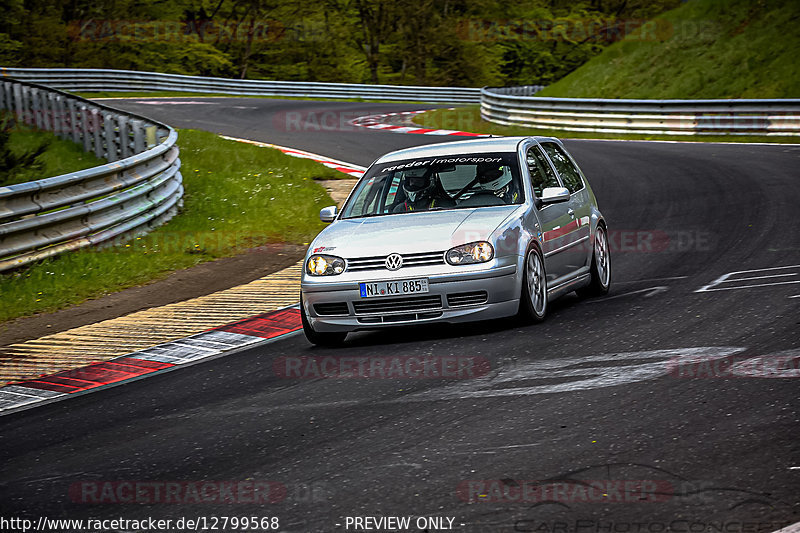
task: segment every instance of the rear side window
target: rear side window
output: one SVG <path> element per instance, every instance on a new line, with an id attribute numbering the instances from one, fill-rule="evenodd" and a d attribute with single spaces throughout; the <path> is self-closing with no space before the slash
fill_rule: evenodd
<path id="1" fill-rule="evenodd" d="M 549 187 L 559 187 L 561 186 L 541 150 L 538 146 L 534 146 L 527 150 L 526 161 L 531 178 L 531 182 L 534 194 L 538 197 L 541 197 L 543 189 Z"/>
<path id="2" fill-rule="evenodd" d="M 561 147 L 554 142 L 541 143 L 561 177 L 565 187 L 573 194 L 583 188 L 583 184 L 579 170 L 575 166 Z"/>

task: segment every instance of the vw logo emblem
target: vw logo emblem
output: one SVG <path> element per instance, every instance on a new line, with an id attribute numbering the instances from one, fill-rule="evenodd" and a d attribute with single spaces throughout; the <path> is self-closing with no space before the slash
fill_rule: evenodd
<path id="1" fill-rule="evenodd" d="M 403 263 L 403 259 L 401 255 L 396 253 L 393 253 L 386 257 L 385 264 L 386 268 L 391 271 L 395 271 L 401 268 Z"/>

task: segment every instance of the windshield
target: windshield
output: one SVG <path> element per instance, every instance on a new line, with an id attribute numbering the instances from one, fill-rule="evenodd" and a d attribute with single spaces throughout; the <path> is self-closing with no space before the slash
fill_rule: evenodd
<path id="1" fill-rule="evenodd" d="M 435 210 L 482 207 L 523 203 L 524 198 L 519 175 L 516 153 L 483 153 L 413 159 L 374 164 L 361 180 L 343 209 L 341 218 L 353 218 Z"/>

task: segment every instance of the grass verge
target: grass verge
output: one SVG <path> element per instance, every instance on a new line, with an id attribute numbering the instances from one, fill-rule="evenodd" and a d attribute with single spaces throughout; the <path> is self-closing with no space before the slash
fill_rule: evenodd
<path id="1" fill-rule="evenodd" d="M 98 158 L 92 153 L 84 152 L 81 146 L 69 140 L 64 140 L 49 132 L 36 130 L 28 126 L 15 124 L 9 135 L 7 147 L 11 153 L 18 155 L 33 151 L 43 143 L 48 143 L 47 150 L 36 158 L 36 164 L 32 167 L 14 171 L 1 185 L 8 185 L 26 182 L 77 171 L 104 164 L 105 160 Z"/>
<path id="2" fill-rule="evenodd" d="M 183 211 L 164 225 L 147 235 L 114 247 L 83 250 L 49 259 L 20 271 L 0 275 L 0 292 L 3 304 L 0 308 L 0 322 L 40 312 L 57 310 L 92 298 L 162 278 L 174 271 L 219 258 L 234 255 L 254 247 L 272 242 L 307 243 L 325 226 L 318 218 L 318 210 L 334 203 L 315 179 L 336 177 L 336 171 L 309 160 L 294 158 L 275 150 L 222 139 L 211 133 L 193 130 L 179 130 L 179 138 L 185 193 Z"/>
<path id="3" fill-rule="evenodd" d="M 413 121 L 422 126 L 428 128 L 457 130 L 485 134 L 508 136 L 548 136 L 562 138 L 590 139 L 631 140 L 655 140 L 709 142 L 743 142 L 784 143 L 800 143 L 800 137 L 796 136 L 686 135 L 638 134 L 618 134 L 572 131 L 534 128 L 523 126 L 504 126 L 481 119 L 480 106 L 476 105 L 462 107 L 446 109 L 438 109 L 414 115 Z"/>
<path id="4" fill-rule="evenodd" d="M 750 0 L 693 0 L 650 21 L 638 31 L 609 47 L 573 72 L 543 90 L 540 96 L 661 99 L 680 98 L 783 98 L 800 97 L 800 68 L 797 58 L 800 51 L 800 33 L 796 30 L 800 13 L 796 0 L 776 0 L 755 2 Z"/>

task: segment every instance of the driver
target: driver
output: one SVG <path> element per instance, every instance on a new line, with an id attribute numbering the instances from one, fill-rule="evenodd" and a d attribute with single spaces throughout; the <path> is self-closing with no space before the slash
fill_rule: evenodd
<path id="1" fill-rule="evenodd" d="M 482 183 L 483 189 L 490 191 L 498 198 L 507 204 L 512 204 L 516 202 L 518 197 L 518 193 L 512 182 L 512 175 L 508 172 L 504 172 L 499 177 L 489 182 Z"/>
<path id="2" fill-rule="evenodd" d="M 437 182 L 431 169 L 413 169 L 404 172 L 404 179 L 402 187 L 406 197 L 405 201 L 394 208 L 392 212 L 397 213 L 416 211 L 425 211 L 438 206 L 445 207 L 450 206 L 451 202 L 445 202 L 437 186 Z"/>
<path id="3" fill-rule="evenodd" d="M 493 164 L 479 163 L 476 169 L 476 178 L 480 184 L 482 190 L 489 192 L 507 204 L 511 204 L 516 202 L 519 196 L 517 191 L 513 184 L 512 176 L 505 166 Z"/>

